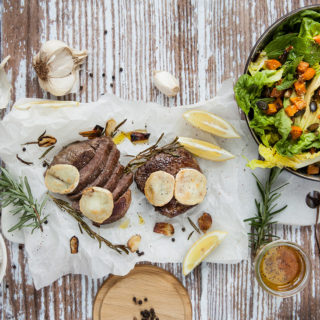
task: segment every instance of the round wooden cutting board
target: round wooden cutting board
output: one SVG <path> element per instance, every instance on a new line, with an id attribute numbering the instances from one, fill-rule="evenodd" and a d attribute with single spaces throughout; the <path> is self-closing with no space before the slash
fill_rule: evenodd
<path id="1" fill-rule="evenodd" d="M 111 275 L 103 284 L 99 290 L 96 296 L 93 308 L 93 320 L 139 320 L 143 318 L 139 312 L 153 308 L 159 320 L 192 320 L 192 309 L 190 299 L 186 289 L 183 286 L 172 274 L 160 268 L 150 265 L 137 265 L 130 273 L 123 277 Z M 137 304 L 132 300 L 136 296 Z M 141 299 L 142 304 L 138 304 Z"/>

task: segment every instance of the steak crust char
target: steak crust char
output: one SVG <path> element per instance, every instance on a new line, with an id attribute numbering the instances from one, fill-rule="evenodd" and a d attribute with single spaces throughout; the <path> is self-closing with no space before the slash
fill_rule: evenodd
<path id="1" fill-rule="evenodd" d="M 72 200 L 72 205 L 74 209 L 79 210 L 79 200 L 82 194 L 82 191 L 88 187 L 97 186 L 105 188 L 112 192 L 114 197 L 114 207 L 112 215 L 100 224 L 106 224 L 114 222 L 124 217 L 131 203 L 131 192 L 129 188 L 133 181 L 133 174 L 124 174 L 124 168 L 119 162 L 120 153 L 110 137 L 102 136 L 95 139 L 72 143 L 62 149 L 54 158 L 50 166 L 57 164 L 68 164 L 73 165 L 78 168 L 80 175 L 80 181 L 73 193 L 68 195 L 69 199 Z"/>
<path id="2" fill-rule="evenodd" d="M 183 168 L 192 168 L 202 172 L 196 160 L 189 151 L 183 148 L 178 148 L 174 155 L 164 153 L 160 153 L 156 155 L 150 159 L 136 171 L 134 179 L 137 185 L 139 190 L 144 193 L 145 184 L 148 178 L 153 172 L 161 170 L 173 175 L 174 176 Z M 185 212 L 194 206 L 188 206 L 180 204 L 174 197 L 169 203 L 161 207 L 155 207 L 155 210 L 161 214 L 166 216 L 172 218 Z"/>

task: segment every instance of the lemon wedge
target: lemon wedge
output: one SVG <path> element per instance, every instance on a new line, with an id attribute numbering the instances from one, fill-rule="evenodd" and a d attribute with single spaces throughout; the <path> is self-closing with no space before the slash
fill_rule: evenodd
<path id="1" fill-rule="evenodd" d="M 213 231 L 208 233 L 207 233 L 196 241 L 191 247 L 188 251 L 184 259 L 183 264 L 183 273 L 185 276 L 188 274 L 198 265 L 216 248 L 217 248 L 222 241 L 226 236 L 228 232 L 222 231 Z"/>
<path id="2" fill-rule="evenodd" d="M 197 156 L 208 160 L 217 161 L 225 161 L 234 158 L 234 155 L 233 155 L 229 152 L 217 146 L 202 140 L 194 139 L 186 137 L 179 137 L 178 142 L 186 149 L 192 153 Z"/>
<path id="3" fill-rule="evenodd" d="M 212 113 L 206 111 L 198 110 L 191 110 L 184 113 L 183 116 L 187 121 L 197 128 L 210 133 L 217 136 L 225 138 L 240 138 L 239 134 L 236 131 L 232 126 L 232 125 L 220 117 Z"/>

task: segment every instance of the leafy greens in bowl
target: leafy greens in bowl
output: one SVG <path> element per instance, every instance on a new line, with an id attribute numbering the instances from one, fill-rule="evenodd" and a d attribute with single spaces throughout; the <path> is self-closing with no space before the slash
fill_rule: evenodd
<path id="1" fill-rule="evenodd" d="M 305 176 L 318 180 L 320 161 L 320 12 L 308 9 L 295 12 L 277 22 L 261 37 L 253 50 L 246 68 L 246 73 L 239 78 L 234 88 L 237 103 L 246 115 L 250 128 L 259 144 L 259 152 L 264 160 L 251 160 L 248 165 L 253 169 L 257 167 L 270 168 L 275 166 L 290 168 L 292 172 L 299 170 L 306 174 Z"/>

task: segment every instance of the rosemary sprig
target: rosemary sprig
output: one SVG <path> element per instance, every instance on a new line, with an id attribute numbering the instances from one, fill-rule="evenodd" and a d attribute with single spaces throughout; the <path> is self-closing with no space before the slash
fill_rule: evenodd
<path id="1" fill-rule="evenodd" d="M 41 156 L 38 158 L 40 159 L 44 158 L 55 146 L 54 145 L 50 146 L 47 150 L 45 150 Z"/>
<path id="2" fill-rule="evenodd" d="M 170 143 L 159 148 L 159 144 L 163 137 L 164 137 L 164 133 L 163 132 L 154 145 L 142 151 L 132 159 L 130 160 L 125 168 L 125 172 L 131 171 L 131 172 L 136 170 L 151 158 L 157 154 L 161 153 L 165 153 L 169 154 L 173 156 L 177 156 L 175 153 L 177 149 L 182 147 L 178 142 L 178 137 L 177 137 Z"/>
<path id="3" fill-rule="evenodd" d="M 50 197 L 57 206 L 62 210 L 66 212 L 74 218 L 78 223 L 79 228 L 81 233 L 83 233 L 83 230 L 92 238 L 97 240 L 99 243 L 99 247 L 101 247 L 102 242 L 106 244 L 107 246 L 121 254 L 121 250 L 127 254 L 129 253 L 125 245 L 115 245 L 91 229 L 89 225 L 84 221 L 82 217 L 76 210 L 71 207 L 69 203 L 63 200 L 56 198 L 51 195 L 49 195 Z"/>
<path id="4" fill-rule="evenodd" d="M 20 214 L 19 221 L 18 223 L 8 230 L 9 233 L 17 229 L 21 230 L 22 228 L 27 227 L 33 227 L 32 232 L 38 228 L 43 232 L 42 224 L 47 218 L 47 216 L 41 217 L 43 209 L 47 201 L 47 197 L 40 203 L 33 197 L 29 183 L 27 177 L 21 178 L 19 182 L 15 181 L 15 180 L 9 173 L 5 168 L 1 168 L 0 183 L 0 192 L 1 204 L 2 208 L 7 207 L 10 203 L 15 208 L 10 212 L 15 215 Z"/>
<path id="5" fill-rule="evenodd" d="M 201 233 L 199 229 L 194 223 L 191 219 L 192 218 L 188 217 L 188 220 L 190 224 L 198 234 L 202 234 Z"/>
<path id="6" fill-rule="evenodd" d="M 281 168 L 271 168 L 268 179 L 264 185 L 253 173 L 253 175 L 255 178 L 258 189 L 261 196 L 261 200 L 259 203 L 257 199 L 255 199 L 255 202 L 257 210 L 256 216 L 243 220 L 249 223 L 252 228 L 252 232 L 249 234 L 252 248 L 255 253 L 259 248 L 261 246 L 269 242 L 278 237 L 270 233 L 271 226 L 277 222 L 272 220 L 276 215 L 284 210 L 288 206 L 286 205 L 276 210 L 277 204 L 275 203 L 281 195 L 281 194 L 277 192 L 289 183 L 287 183 L 273 189 L 274 184 L 275 184 L 278 177 L 281 172 Z"/>

